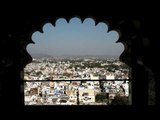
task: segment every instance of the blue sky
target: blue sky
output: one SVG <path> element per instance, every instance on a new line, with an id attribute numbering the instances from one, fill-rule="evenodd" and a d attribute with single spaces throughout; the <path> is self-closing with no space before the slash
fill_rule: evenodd
<path id="1" fill-rule="evenodd" d="M 61 18 L 57 20 L 55 26 L 54 26 L 50 23 L 48 23 L 44 24 L 43 29 L 43 33 L 42 33 L 38 31 L 34 32 L 32 36 L 32 40 L 36 43 L 34 44 L 30 44 L 27 46 L 27 50 L 31 55 L 36 53 L 40 54 L 39 53 L 58 56 L 69 55 L 109 55 L 118 56 L 123 52 L 124 48 L 122 44 L 121 43 L 117 43 L 115 42 L 119 39 L 119 35 L 118 32 L 114 31 L 108 31 L 108 25 L 102 22 L 98 23 L 95 27 L 95 23 L 94 20 L 90 18 L 86 18 L 83 23 L 82 23 L 80 19 L 75 17 L 75 18 L 70 19 L 69 23 L 67 23 L 65 19 Z"/>

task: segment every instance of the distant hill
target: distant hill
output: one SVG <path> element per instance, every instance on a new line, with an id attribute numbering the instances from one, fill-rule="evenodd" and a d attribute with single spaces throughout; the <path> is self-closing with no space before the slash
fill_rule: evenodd
<path id="1" fill-rule="evenodd" d="M 60 57 L 71 58 L 78 58 L 76 57 L 81 58 L 118 58 L 118 56 L 110 55 L 66 55 L 62 56 L 58 56 Z"/>
<path id="2" fill-rule="evenodd" d="M 34 58 L 48 58 L 53 57 L 51 55 L 38 53 L 35 53 L 30 55 Z"/>
<path id="3" fill-rule="evenodd" d="M 65 58 L 78 58 L 76 57 L 81 58 L 93 58 L 91 57 L 98 58 L 118 58 L 118 56 L 110 55 L 52 55 L 54 56 L 46 54 L 37 53 L 35 54 L 35 53 L 30 55 L 34 58 L 50 58 L 54 57 Z"/>

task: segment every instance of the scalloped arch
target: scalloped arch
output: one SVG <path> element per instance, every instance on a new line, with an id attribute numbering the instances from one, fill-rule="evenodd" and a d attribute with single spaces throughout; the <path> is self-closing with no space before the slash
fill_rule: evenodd
<path id="1" fill-rule="evenodd" d="M 39 22 L 35 24 L 36 25 L 31 27 L 33 27 L 30 33 L 29 34 L 29 41 L 25 42 L 27 43 L 25 44 L 23 49 L 28 53 L 26 47 L 27 49 L 27 47 L 30 43 L 34 43 L 34 41 L 32 41 L 31 36 L 35 31 L 41 31 L 39 32 L 43 33 L 43 26 L 47 23 L 51 23 L 54 27 L 55 25 L 57 20 L 61 18 L 65 19 L 69 24 L 69 22 L 72 18 L 76 18 L 75 17 L 80 19 L 82 23 L 83 23 L 85 19 L 90 18 L 88 19 L 93 19 L 95 23 L 95 25 L 96 25 L 101 22 L 102 22 L 108 25 L 108 31 L 114 30 L 114 31 L 118 32 L 119 36 L 119 39 L 115 42 L 120 43 L 124 46 L 124 49 L 120 56 L 120 60 L 128 65 L 130 65 L 130 60 L 127 59 L 127 62 L 126 59 L 122 59 L 125 54 L 125 51 L 126 53 L 128 46 L 127 48 L 128 44 L 123 40 L 122 35 L 123 34 L 119 31 L 121 31 L 120 26 L 124 25 L 123 24 L 122 20 L 118 18 L 117 19 L 115 18 L 114 20 L 110 18 L 112 17 L 105 18 L 102 18 L 97 16 L 87 15 L 89 16 L 74 15 L 72 16 L 59 16 L 51 18 L 51 17 L 44 19 L 39 20 Z M 30 58 L 27 63 L 26 61 L 25 66 L 31 62 L 32 61 L 32 57 L 29 55 L 29 59 Z M 35 20 L 34 22 L 36 22 Z"/>

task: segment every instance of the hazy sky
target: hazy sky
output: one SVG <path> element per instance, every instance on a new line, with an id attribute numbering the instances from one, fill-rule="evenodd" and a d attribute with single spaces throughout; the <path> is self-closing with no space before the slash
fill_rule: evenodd
<path id="1" fill-rule="evenodd" d="M 95 24 L 94 20 L 90 18 L 86 18 L 82 24 L 79 18 L 71 18 L 68 24 L 65 19 L 61 18 L 56 21 L 56 23 L 54 27 L 51 23 L 46 23 L 43 27 L 43 33 L 42 33 L 38 31 L 34 32 L 32 36 L 32 40 L 36 43 L 34 44 L 30 44 L 27 46 L 27 50 L 30 54 L 35 53 L 39 53 L 51 55 L 102 55 L 114 55 L 118 56 L 123 52 L 124 48 L 122 44 L 120 43 L 116 43 L 117 39 L 118 40 L 119 36 L 118 32 L 114 31 L 108 31 L 108 25 L 102 22 L 95 26 Z"/>

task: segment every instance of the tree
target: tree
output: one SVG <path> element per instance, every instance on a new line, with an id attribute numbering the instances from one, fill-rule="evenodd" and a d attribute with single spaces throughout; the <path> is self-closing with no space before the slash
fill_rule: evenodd
<path id="1" fill-rule="evenodd" d="M 116 95 L 112 101 L 111 100 L 111 105 L 128 105 L 129 104 L 128 97 L 124 96 Z"/>
<path id="2" fill-rule="evenodd" d="M 119 68 L 124 69 L 129 69 L 129 66 L 127 64 L 123 64 L 119 66 L 121 67 Z"/>
<path id="3" fill-rule="evenodd" d="M 35 74 L 38 76 L 44 74 L 40 71 L 39 71 Z"/>
<path id="4" fill-rule="evenodd" d="M 95 96 L 95 101 L 98 102 L 102 102 L 105 103 L 103 102 L 108 103 L 108 101 L 107 94 L 105 93 L 100 93 Z"/>

